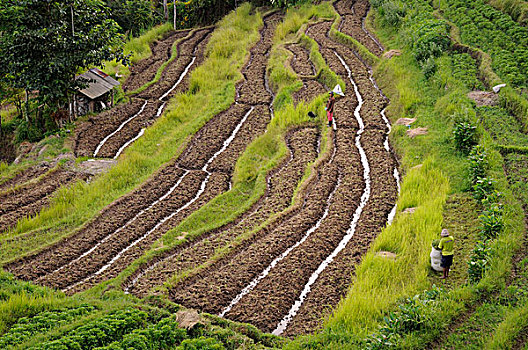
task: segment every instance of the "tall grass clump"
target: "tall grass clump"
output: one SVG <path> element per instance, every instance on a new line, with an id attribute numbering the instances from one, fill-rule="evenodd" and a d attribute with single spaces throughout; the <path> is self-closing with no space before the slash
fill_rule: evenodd
<path id="1" fill-rule="evenodd" d="M 51 228 L 28 241 L 12 242 L 13 251 L 19 249 L 17 253 L 2 257 L 2 261 L 9 260 L 56 240 L 70 233 L 77 227 L 98 213 L 102 208 L 139 185 L 161 166 L 182 152 L 186 139 L 200 128 L 213 116 L 228 107 L 234 100 L 234 85 L 241 77 L 239 70 L 248 51 L 248 47 L 258 39 L 258 29 L 262 22 L 259 14 L 250 14 L 251 5 L 245 4 L 222 20 L 219 24 L 209 43 L 205 62 L 192 73 L 190 83 L 194 93 L 185 93 L 175 96 L 171 102 L 167 111 L 153 126 L 146 130 L 145 135 L 126 150 L 115 167 L 89 184 L 79 184 L 63 192 L 55 198 L 50 207 L 41 212 L 37 217 L 16 228 L 12 235 L 23 233 L 38 229 Z"/>
<path id="2" fill-rule="evenodd" d="M 429 160 L 419 169 L 411 170 L 404 179 L 400 196 L 397 203 L 400 212 L 393 223 L 382 231 L 371 247 L 356 271 L 356 276 L 347 295 L 327 322 L 324 333 L 350 333 L 364 336 L 370 331 L 374 330 L 383 312 L 400 298 L 413 293 L 428 286 L 429 253 L 431 241 L 438 236 L 442 223 L 442 209 L 449 191 L 448 179 L 435 167 L 433 160 Z M 375 253 L 380 251 L 388 251 L 397 255 L 395 259 L 380 257 Z M 401 213 L 402 209 L 416 206 L 416 211 L 411 215 Z"/>

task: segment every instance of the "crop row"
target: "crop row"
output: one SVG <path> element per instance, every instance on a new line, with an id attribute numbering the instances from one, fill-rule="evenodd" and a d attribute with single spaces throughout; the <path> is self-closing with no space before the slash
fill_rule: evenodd
<path id="1" fill-rule="evenodd" d="M 492 56 L 493 62 L 492 67 L 505 81 L 517 87 L 528 87 L 528 29 L 516 22 L 509 16 L 488 5 L 483 0 L 447 0 L 448 6 L 445 10 L 445 15 L 459 27 L 461 32 L 461 39 L 467 44 L 481 48 Z"/>

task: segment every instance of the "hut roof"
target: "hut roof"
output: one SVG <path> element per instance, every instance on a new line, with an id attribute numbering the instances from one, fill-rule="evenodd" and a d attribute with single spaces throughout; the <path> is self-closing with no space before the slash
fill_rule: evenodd
<path id="1" fill-rule="evenodd" d="M 97 68 L 93 68 L 82 74 L 77 77 L 78 80 L 80 78 L 88 80 L 87 87 L 79 91 L 82 94 L 86 96 L 91 99 L 95 99 L 108 92 L 112 90 L 116 86 L 120 85 L 120 83 L 107 74 Z"/>

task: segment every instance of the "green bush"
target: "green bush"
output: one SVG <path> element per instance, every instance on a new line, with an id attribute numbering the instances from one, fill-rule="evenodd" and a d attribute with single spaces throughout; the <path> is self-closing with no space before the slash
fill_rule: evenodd
<path id="1" fill-rule="evenodd" d="M 498 204 L 494 204 L 489 208 L 483 211 L 483 212 L 479 217 L 481 224 L 481 229 L 480 231 L 484 239 L 491 239 L 496 238 L 499 233 L 503 230 L 504 224 L 502 212 L 502 206 Z"/>
<path id="2" fill-rule="evenodd" d="M 95 307 L 88 305 L 81 305 L 80 307 L 56 311 L 48 311 L 42 312 L 33 317 L 28 317 L 20 318 L 17 323 L 10 328 L 9 331 L 0 338 L 0 348 L 5 348 L 9 345 L 15 345 L 23 342 L 35 334 L 42 333 L 66 324 L 93 311 Z"/>
<path id="3" fill-rule="evenodd" d="M 476 145 L 478 146 L 473 147 L 468 157 L 469 161 L 469 172 L 470 180 L 473 185 L 477 182 L 478 178 L 484 178 L 486 175 L 486 171 L 488 170 L 489 164 L 486 151 L 484 147 L 480 145 Z"/>
<path id="4" fill-rule="evenodd" d="M 405 17 L 407 12 L 407 6 L 401 1 L 387 1 L 382 4 L 379 8 L 379 12 L 382 17 L 387 24 L 391 26 L 396 27 L 400 25 Z"/>
<path id="5" fill-rule="evenodd" d="M 485 272 L 489 267 L 489 262 L 490 248 L 488 245 L 488 241 L 479 241 L 475 246 L 468 262 L 468 270 L 469 280 L 471 283 L 475 283 L 479 282 L 482 278 Z"/>
<path id="6" fill-rule="evenodd" d="M 482 201 L 494 192 L 494 180 L 490 178 L 484 177 L 483 178 L 479 177 L 478 176 L 477 180 L 473 186 L 473 196 L 478 200 Z"/>
<path id="7" fill-rule="evenodd" d="M 476 127 L 469 123 L 465 122 L 456 123 L 453 132 L 453 137 L 456 149 L 462 153 L 466 155 L 470 152 L 472 148 L 476 145 L 478 141 L 477 136 Z"/>
<path id="8" fill-rule="evenodd" d="M 429 58 L 440 57 L 450 46 L 451 42 L 448 35 L 448 25 L 443 21 L 437 19 L 431 18 L 416 17 L 410 24 L 408 31 L 410 34 L 410 44 L 413 57 L 414 57 L 417 62 L 422 63 L 426 62 Z"/>
<path id="9" fill-rule="evenodd" d="M 184 340 L 181 345 L 176 348 L 176 350 L 224 350 L 225 348 L 221 343 L 216 340 L 212 338 L 200 337 L 200 338 Z"/>

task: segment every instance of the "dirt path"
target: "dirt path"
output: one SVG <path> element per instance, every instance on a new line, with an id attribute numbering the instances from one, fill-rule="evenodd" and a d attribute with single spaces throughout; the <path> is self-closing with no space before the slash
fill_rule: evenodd
<path id="1" fill-rule="evenodd" d="M 75 152 L 77 156 L 117 158 L 125 148 L 142 134 L 143 130 L 152 124 L 162 113 L 168 100 L 176 94 L 186 90 L 188 86 L 190 72 L 203 62 L 207 44 L 213 29 L 207 28 L 198 30 L 175 32 L 152 48 L 154 55 L 138 63 L 137 68 L 133 68 L 131 75 L 124 84 L 124 89 L 133 90 L 152 80 L 160 66 L 171 58 L 173 42 L 180 40 L 176 43 L 177 57 L 166 66 L 159 81 L 130 99 L 130 102 L 116 107 L 91 118 L 77 128 L 75 144 Z M 145 74 L 142 73 L 141 68 L 145 68 Z"/>
<path id="2" fill-rule="evenodd" d="M 102 213 L 71 236 L 31 256 L 17 260 L 6 267 L 20 278 L 36 280 L 40 283 L 61 288 L 69 293 L 85 289 L 97 281 L 113 277 L 147 249 L 151 243 L 201 205 L 229 188 L 232 168 L 232 160 L 237 158 L 252 140 L 264 131 L 270 119 L 269 106 L 271 95 L 251 106 L 238 101 L 227 110 L 212 118 L 192 139 L 183 153 L 132 193 L 121 198 L 104 209 Z M 265 65 L 258 70 L 252 68 L 250 60 L 245 69 L 245 80 L 238 86 L 238 90 L 251 90 L 262 95 L 267 92 L 265 81 Z M 265 17 L 265 25 L 261 32 L 262 38 L 252 51 L 252 55 L 267 53 L 271 45 L 271 35 L 281 17 L 278 13 Z"/>

